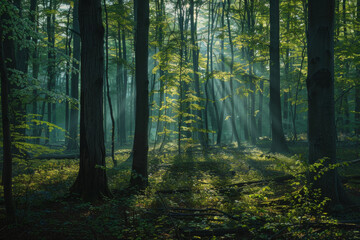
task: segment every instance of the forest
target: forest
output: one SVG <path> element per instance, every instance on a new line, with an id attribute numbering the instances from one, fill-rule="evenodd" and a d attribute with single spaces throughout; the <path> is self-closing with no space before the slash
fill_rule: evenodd
<path id="1" fill-rule="evenodd" d="M 68 0 L 0 0 L 0 70 L 1 88 L 0 175 L 0 239 L 18 240 L 107 239 L 360 239 L 360 0 Z"/>

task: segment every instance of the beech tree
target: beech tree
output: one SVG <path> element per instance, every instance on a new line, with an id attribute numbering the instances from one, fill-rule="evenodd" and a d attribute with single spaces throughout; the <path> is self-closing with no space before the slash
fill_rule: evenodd
<path id="1" fill-rule="evenodd" d="M 104 28 L 102 23 L 101 4 L 101 0 L 79 0 L 79 18 L 81 42 L 81 97 L 80 102 L 81 106 L 80 117 L 80 169 L 76 180 L 70 190 L 74 193 L 78 194 L 85 200 L 91 201 L 96 200 L 104 196 L 110 196 L 111 194 L 108 187 L 105 166 L 105 151 L 103 121 L 103 104 L 104 66 Z"/>
<path id="2" fill-rule="evenodd" d="M 280 46 L 279 35 L 280 30 L 279 21 L 279 0 L 270 0 L 270 107 L 271 123 L 272 137 L 271 152 L 284 152 L 288 151 L 285 140 L 282 123 L 281 110 L 280 85 L 280 61 L 279 44 Z"/>
<path id="3" fill-rule="evenodd" d="M 309 24 L 308 31 L 308 76 L 307 80 L 308 100 L 308 128 L 309 150 L 309 164 L 312 164 L 324 158 L 324 165 L 328 166 L 336 163 L 336 136 L 334 94 L 334 30 L 335 0 L 309 0 L 308 11 L 308 20 Z M 323 195 L 330 198 L 333 205 L 346 202 L 347 200 L 344 190 L 339 180 L 337 170 L 327 170 L 322 177 L 316 180 L 314 178 L 314 174 L 310 174 L 310 181 L 314 183 L 314 188 L 320 188 Z"/>
<path id="4" fill-rule="evenodd" d="M 130 185 L 140 189 L 144 189 L 148 183 L 147 161 L 148 147 L 148 122 L 149 116 L 148 83 L 149 85 L 148 76 L 148 42 L 149 20 L 149 0 L 135 0 L 136 31 L 135 34 L 135 70 L 136 92 L 136 107 L 135 132 L 133 150 L 133 156 L 132 171 Z"/>

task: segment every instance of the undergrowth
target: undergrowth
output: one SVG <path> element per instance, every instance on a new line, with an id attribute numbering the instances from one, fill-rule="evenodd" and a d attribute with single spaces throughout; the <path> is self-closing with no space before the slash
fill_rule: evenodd
<path id="1" fill-rule="evenodd" d="M 114 197 L 94 204 L 86 203 L 69 195 L 68 190 L 75 179 L 78 169 L 78 160 L 29 160 L 16 164 L 14 171 L 14 194 L 17 211 L 18 224 L 2 227 L 0 231 L 0 239 L 241 239 L 360 239 L 359 230 L 353 225 L 338 222 L 340 217 L 336 218 L 324 210 L 328 200 L 321 197 L 321 193 L 308 184 L 304 173 L 308 168 L 305 163 L 305 156 L 293 155 L 268 154 L 257 148 L 248 148 L 241 152 L 225 147 L 216 147 L 207 154 L 195 153 L 190 156 L 152 153 L 149 156 L 149 176 L 150 186 L 140 195 L 131 195 L 127 188 L 130 176 L 129 151 L 120 151 L 116 153 L 117 168 L 112 167 L 111 158 L 107 159 L 107 174 Z M 360 170 L 358 165 L 349 166 L 343 164 L 338 166 L 343 176 L 354 174 L 354 168 Z M 346 182 L 347 189 L 356 195 L 360 193 L 356 179 Z M 2 208 L 0 217 L 3 222 L 5 212 Z M 352 218 L 360 218 L 359 214 L 353 214 Z"/>

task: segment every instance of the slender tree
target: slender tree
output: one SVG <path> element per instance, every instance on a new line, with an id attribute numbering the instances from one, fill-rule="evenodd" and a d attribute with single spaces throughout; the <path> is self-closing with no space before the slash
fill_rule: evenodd
<path id="1" fill-rule="evenodd" d="M 271 152 L 284 152 L 288 151 L 283 131 L 282 123 L 281 110 L 280 85 L 280 64 L 279 43 L 280 45 L 279 36 L 279 0 L 270 0 L 270 109 L 271 121 L 272 137 Z"/>
<path id="2" fill-rule="evenodd" d="M 148 51 L 149 17 L 149 0 L 135 0 L 136 21 L 135 40 L 135 70 L 136 92 L 136 107 L 135 132 L 133 150 L 133 158 L 132 171 L 130 185 L 139 189 L 144 189 L 148 184 L 147 160 L 148 148 L 148 126 L 149 114 L 148 83 L 149 85 L 148 76 Z"/>
<path id="3" fill-rule="evenodd" d="M 111 155 L 114 166 L 118 165 L 117 164 L 115 160 L 114 152 L 115 142 L 115 121 L 113 111 L 112 103 L 110 95 L 109 78 L 109 73 L 108 75 L 109 69 L 109 56 L 108 58 L 109 51 L 108 40 L 109 30 L 108 17 L 108 13 L 106 4 L 106 0 L 104 0 L 105 21 L 106 26 L 105 37 L 105 51 L 106 55 L 105 60 L 106 64 L 105 73 L 106 82 L 107 96 L 112 124 L 111 133 Z"/>
<path id="4" fill-rule="evenodd" d="M 355 91 L 355 119 L 356 123 L 355 132 L 356 135 L 360 135 L 360 84 L 357 84 Z M 358 24 L 360 21 L 360 0 L 357 0 L 357 7 L 356 18 Z M 360 75 L 360 68 L 359 63 L 356 68 L 357 74 L 359 77 Z M 356 36 L 359 37 L 360 37 L 360 32 L 358 29 L 356 32 Z"/>
<path id="5" fill-rule="evenodd" d="M 101 0 L 79 0 L 79 17 L 81 41 L 81 98 L 80 102 L 81 106 L 80 117 L 80 169 L 76 180 L 74 184 L 71 188 L 71 192 L 78 194 L 86 201 L 93 201 L 105 196 L 110 196 L 111 194 L 108 188 L 105 167 L 105 152 L 103 122 L 103 105 L 104 67 L 104 28 L 102 23 L 101 8 Z"/>
<path id="6" fill-rule="evenodd" d="M 73 70 L 71 76 L 71 97 L 78 100 L 79 96 L 79 72 L 80 50 L 80 40 L 79 17 L 78 13 L 79 5 L 79 0 L 74 0 L 73 19 L 73 61 L 72 66 Z M 77 139 L 78 131 L 79 105 L 75 102 L 70 109 L 70 134 L 69 132 L 70 138 L 68 148 L 69 150 L 73 150 L 78 149 L 78 143 Z"/>

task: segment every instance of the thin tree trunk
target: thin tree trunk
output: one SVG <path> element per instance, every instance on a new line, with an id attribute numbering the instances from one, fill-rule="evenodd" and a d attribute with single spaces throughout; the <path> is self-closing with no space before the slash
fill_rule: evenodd
<path id="1" fill-rule="evenodd" d="M 357 84 L 356 88 L 355 89 L 355 120 L 356 124 L 355 129 L 355 133 L 356 135 L 360 135 L 360 84 Z M 360 22 L 360 0 L 357 0 L 357 7 L 356 18 L 357 22 Z M 357 76 L 360 76 L 360 67 L 358 64 L 356 67 Z M 356 36 L 360 37 L 360 31 L 356 31 Z"/>
<path id="2" fill-rule="evenodd" d="M 197 42 L 197 38 L 196 40 L 197 33 L 196 24 L 194 18 L 195 13 L 194 12 L 194 0 L 190 0 L 190 11 L 191 33 L 192 52 L 193 62 L 193 67 L 194 75 L 193 73 L 195 84 L 195 88 L 196 94 L 199 99 L 201 98 L 200 87 L 198 70 L 199 66 L 198 57 L 200 51 Z M 200 120 L 201 121 L 197 123 L 198 133 L 198 137 L 201 145 L 205 151 L 207 150 L 207 146 L 205 145 L 205 141 L 203 131 L 202 133 L 203 127 L 203 111 L 201 110 L 195 110 L 195 113 Z M 199 103 L 198 103 L 201 108 L 202 106 L 201 99 Z"/>
<path id="3" fill-rule="evenodd" d="M 221 105 L 222 105 L 219 117 L 217 118 L 219 119 L 218 124 L 218 128 L 217 143 L 218 145 L 221 144 L 223 128 L 223 123 L 224 119 L 225 109 L 226 100 L 224 99 Z M 224 38 L 221 38 L 220 41 L 220 52 L 221 66 L 221 70 L 224 74 L 225 70 L 225 64 L 224 45 Z M 225 2 L 222 2 L 221 24 L 222 34 L 224 35 L 225 19 Z M 224 98 L 226 89 L 225 88 L 225 83 L 223 78 L 221 81 L 222 97 Z"/>
<path id="4" fill-rule="evenodd" d="M 231 29 L 230 22 L 230 10 L 231 4 L 230 0 L 227 0 L 228 7 L 227 12 L 227 22 L 228 28 L 229 42 L 231 53 L 230 72 L 230 87 L 231 95 L 230 99 L 231 109 L 231 121 L 233 132 L 234 135 L 237 142 L 238 148 L 240 148 L 241 143 L 240 139 L 235 122 L 236 115 L 235 112 L 235 107 L 234 103 L 235 95 L 233 84 L 233 80 L 232 73 L 233 75 L 234 57 L 234 49 L 232 39 Z"/>
<path id="5" fill-rule="evenodd" d="M 107 96 L 109 107 L 112 124 L 111 135 L 111 155 L 114 166 L 118 166 L 115 160 L 114 152 L 115 142 L 115 121 L 114 117 L 112 104 L 110 94 L 109 79 L 108 68 L 109 64 L 108 49 L 108 14 L 106 4 L 106 0 L 104 0 L 105 23 L 106 24 L 105 37 L 105 54 L 106 54 L 105 58 L 106 64 L 105 73 L 107 92 Z"/>
<path id="6" fill-rule="evenodd" d="M 272 137 L 271 152 L 287 152 L 288 150 L 283 132 L 281 112 L 280 87 L 280 69 L 279 46 L 279 0 L 271 0 L 270 3 L 270 109 L 271 119 Z"/>
<path id="7" fill-rule="evenodd" d="M 32 75 L 33 79 L 37 80 L 38 78 L 40 64 L 39 66 L 38 41 L 37 37 L 33 37 L 34 50 L 32 54 Z M 37 15 L 37 0 L 31 0 L 30 3 L 30 20 L 34 25 L 35 26 L 33 30 L 36 34 L 38 31 L 38 21 L 36 21 Z M 37 99 L 38 93 L 36 89 L 34 89 L 33 92 L 34 99 L 32 103 L 32 112 L 35 116 L 35 119 L 38 119 L 37 115 L 38 113 Z M 40 142 L 40 128 L 36 125 L 35 124 L 33 131 L 33 136 L 36 137 L 34 141 L 37 144 L 41 143 Z"/>
<path id="8" fill-rule="evenodd" d="M 54 23 L 55 25 L 54 19 L 55 21 L 54 14 L 56 13 L 52 13 L 52 10 L 55 9 L 55 0 L 50 0 L 48 9 L 50 13 L 47 13 L 47 26 L 48 48 L 48 65 L 47 67 L 48 81 L 47 85 L 48 91 L 53 91 L 55 88 L 55 80 L 56 74 L 55 70 L 56 64 L 55 60 L 56 56 L 55 49 L 55 28 Z M 55 123 L 55 116 L 53 116 L 53 112 L 55 109 L 55 104 L 51 102 L 50 98 L 48 98 L 47 109 L 48 107 L 48 112 L 47 119 L 49 123 Z M 49 128 L 47 128 L 46 131 L 46 143 L 49 143 L 51 139 Z"/>
<path id="9" fill-rule="evenodd" d="M 80 30 L 79 25 L 79 17 L 78 13 L 79 5 L 79 0 L 74 0 L 73 19 L 73 60 L 72 64 L 71 85 L 71 97 L 78 101 L 79 97 L 79 76 L 80 46 L 80 38 L 79 34 Z M 77 135 L 78 135 L 79 104 L 76 103 L 71 106 L 70 112 L 70 139 L 68 149 L 73 150 L 78 149 L 78 139 Z"/>
<path id="10" fill-rule="evenodd" d="M 71 45 L 71 37 L 69 33 L 70 19 L 71 8 L 70 6 L 69 11 L 67 16 L 66 33 L 65 53 L 68 58 L 66 62 L 66 72 L 65 76 L 66 80 L 65 79 L 66 96 L 69 96 L 69 83 L 71 70 L 70 69 L 70 60 L 72 52 Z M 65 142 L 66 146 L 68 146 L 69 138 L 68 134 L 69 132 L 69 104 L 70 104 L 68 100 L 66 100 L 65 105 L 65 128 L 66 132 L 65 137 Z"/>

